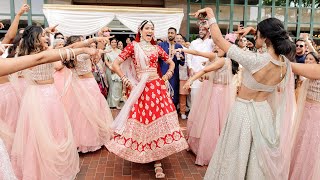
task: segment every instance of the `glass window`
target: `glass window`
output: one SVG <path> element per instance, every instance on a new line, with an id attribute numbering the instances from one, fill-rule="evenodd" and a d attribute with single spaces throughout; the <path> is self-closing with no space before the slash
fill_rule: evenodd
<path id="1" fill-rule="evenodd" d="M 243 14 L 244 16 L 244 6 L 236 6 L 238 5 L 234 6 L 233 16 L 233 20 L 236 21 L 243 21 L 244 19 Z"/>
<path id="2" fill-rule="evenodd" d="M 288 22 L 291 23 L 296 23 L 298 19 L 297 16 L 297 8 L 289 8 L 288 11 Z"/>
<path id="3" fill-rule="evenodd" d="M 6 1 L 1 0 L 0 3 L 0 13 L 6 13 L 10 14 L 10 1 L 8 0 L 4 0 Z M 1 17 L 1 19 L 4 19 L 4 17 Z"/>
<path id="4" fill-rule="evenodd" d="M 248 12 L 247 16 L 247 20 L 252 21 L 257 21 L 258 15 L 258 7 L 256 6 L 248 6 L 247 10 L 248 8 L 247 14 Z"/>
<path id="5" fill-rule="evenodd" d="M 229 20 L 230 18 L 230 6 L 219 6 L 219 20 Z"/>
<path id="6" fill-rule="evenodd" d="M 281 7 L 277 8 L 275 8 L 275 17 L 282 21 L 284 21 L 285 12 L 285 8 Z"/>
<path id="7" fill-rule="evenodd" d="M 271 17 L 272 13 L 272 8 L 270 7 L 263 7 L 261 10 L 261 20 L 263 20 Z"/>
<path id="8" fill-rule="evenodd" d="M 313 22 L 316 23 L 320 23 L 320 9 L 315 9 L 315 13 L 313 18 Z"/>
<path id="9" fill-rule="evenodd" d="M 302 8 L 302 12 L 301 21 L 303 23 L 310 23 L 311 9 L 309 8 Z"/>
<path id="10" fill-rule="evenodd" d="M 195 12 L 199 10 L 200 8 L 201 10 L 201 4 L 190 4 L 190 12 Z"/>

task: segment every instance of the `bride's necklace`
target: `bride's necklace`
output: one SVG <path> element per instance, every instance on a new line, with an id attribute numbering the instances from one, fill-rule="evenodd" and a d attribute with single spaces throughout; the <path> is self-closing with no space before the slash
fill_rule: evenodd
<path id="1" fill-rule="evenodd" d="M 141 48 L 145 51 L 149 52 L 154 50 L 155 48 L 151 43 L 144 40 L 141 40 L 140 43 Z"/>

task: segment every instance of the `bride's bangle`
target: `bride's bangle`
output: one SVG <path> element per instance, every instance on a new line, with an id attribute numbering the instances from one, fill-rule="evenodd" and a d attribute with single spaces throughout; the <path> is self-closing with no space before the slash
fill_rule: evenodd
<path id="1" fill-rule="evenodd" d="M 209 27 L 213 24 L 217 24 L 217 22 L 215 17 L 213 17 L 209 19 L 208 22 Z"/>

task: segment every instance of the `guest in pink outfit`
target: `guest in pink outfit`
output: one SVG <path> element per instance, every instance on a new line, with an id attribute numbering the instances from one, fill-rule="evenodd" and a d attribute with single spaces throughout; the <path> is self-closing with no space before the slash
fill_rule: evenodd
<path id="1" fill-rule="evenodd" d="M 53 63 L 48 63 L 36 66 L 29 70 L 25 77 L 30 84 L 27 89 L 21 102 L 21 106 L 11 153 L 11 161 L 16 175 L 18 179 L 47 179 L 51 180 L 62 179 L 74 179 L 79 171 L 79 157 L 76 148 L 69 119 L 60 100 L 59 95 L 54 85 L 53 74 L 54 70 Z M 23 39 L 20 46 L 19 56 L 39 55 L 40 57 L 45 55 L 41 51 L 46 51 L 48 47 L 48 37 L 43 29 L 39 26 L 28 26 L 22 35 Z M 75 59 L 75 56 L 81 53 L 97 54 L 91 49 L 87 48 L 75 49 L 60 49 L 59 54 L 62 61 L 69 61 Z M 51 53 L 52 58 L 57 58 L 57 54 Z"/>
<path id="2" fill-rule="evenodd" d="M 65 67 L 62 63 L 63 62 L 57 61 L 59 62 L 55 62 L 54 65 L 55 72 L 54 73 L 54 83 L 59 93 L 60 94 L 62 95 L 64 88 L 66 78 L 70 75 L 71 71 L 71 70 Z M 63 39 L 55 39 L 53 43 L 53 47 L 54 49 L 58 49 L 63 48 L 65 44 Z"/>
<path id="3" fill-rule="evenodd" d="M 203 166 L 204 165 L 208 165 L 212 157 L 217 141 L 224 126 L 227 114 L 229 112 L 231 104 L 235 97 L 235 93 L 232 82 L 232 63 L 230 59 L 224 57 L 226 53 L 219 48 L 215 47 L 215 53 L 211 52 L 199 52 L 194 50 L 182 49 L 180 50 L 193 55 L 202 56 L 209 59 L 210 63 L 203 69 L 190 78 L 186 83 L 184 87 L 185 89 L 189 89 L 192 84 L 192 82 L 200 78 L 205 74 L 206 77 L 200 88 L 198 93 L 194 100 L 192 109 L 189 115 L 187 126 L 188 143 L 191 150 L 197 155 L 195 164 Z M 235 66 L 234 74 L 237 72 L 237 66 Z"/>
<path id="4" fill-rule="evenodd" d="M 316 160 L 315 160 L 320 152 L 320 137 L 319 139 L 320 125 L 320 79 L 306 79 L 303 83 L 299 94 L 298 103 L 299 107 L 298 110 L 297 117 L 300 122 L 293 149 L 293 153 L 291 161 L 290 176 L 290 180 L 313 180 L 313 173 L 316 167 Z M 311 52 L 307 54 L 305 61 L 306 64 L 319 64 L 319 59 L 318 54 Z"/>
<path id="5" fill-rule="evenodd" d="M 77 56 L 77 62 L 74 67 L 70 76 L 68 77 L 66 87 L 66 94 L 63 95 L 62 100 L 70 119 L 76 144 L 79 152 L 83 152 L 83 153 L 95 151 L 99 149 L 108 142 L 111 138 L 110 126 L 113 121 L 112 114 L 105 98 L 101 93 L 98 85 L 92 73 L 92 63 L 88 54 L 81 54 Z M 80 36 L 72 36 L 68 38 L 66 45 L 81 41 Z M 92 43 L 85 39 L 84 43 L 88 46 Z M 99 41 L 99 39 L 106 39 L 98 37 L 100 38 L 95 38 L 95 41 Z"/>
<path id="6" fill-rule="evenodd" d="M 1 95 L 0 108 L 0 137 L 3 140 L 9 154 L 10 154 L 15 131 L 18 118 L 21 97 L 20 86 L 18 78 L 11 78 L 11 76 L 6 75 L 4 76 L 0 76 L 0 91 Z M 18 29 L 20 18 L 24 13 L 28 11 L 30 7 L 26 4 L 23 4 L 21 8 L 15 17 L 9 29 L 1 43 L 4 44 L 19 44 L 19 40 L 17 40 L 16 36 Z M 10 57 L 14 57 L 14 52 L 12 52 L 13 47 L 11 46 L 8 52 L 3 54 L 3 58 L 5 58 L 9 55 Z M 15 73 L 15 77 L 17 77 Z"/>

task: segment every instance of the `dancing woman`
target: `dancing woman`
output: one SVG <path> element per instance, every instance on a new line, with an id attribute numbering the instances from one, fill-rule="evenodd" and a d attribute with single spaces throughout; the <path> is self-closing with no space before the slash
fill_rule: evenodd
<path id="1" fill-rule="evenodd" d="M 6 75 L 4 76 L 0 75 L 0 91 L 1 95 L 0 108 L 0 137 L 3 141 L 6 147 L 9 154 L 10 154 L 15 131 L 18 118 L 19 111 L 22 92 L 20 88 L 20 83 L 18 82 L 18 78 L 12 78 Z M 18 28 L 20 18 L 24 13 L 28 11 L 30 7 L 26 4 L 24 4 L 19 11 L 15 17 L 9 29 L 1 43 L 6 44 L 16 43 L 19 44 L 19 42 L 14 42 Z M 9 50 L 13 48 L 11 47 L 8 51 L 4 53 L 0 53 L 2 55 L 7 57 Z M 1 59 L 0 59 L 0 62 L 6 61 Z"/>
<path id="2" fill-rule="evenodd" d="M 53 76 L 54 68 L 52 63 L 47 63 L 33 67 L 25 77 L 30 82 L 21 103 L 19 116 L 12 148 L 11 157 L 11 161 L 16 175 L 18 179 L 74 179 L 79 170 L 79 157 L 76 148 L 69 119 L 64 109 L 57 91 L 54 85 Z M 50 53 L 41 53 L 48 49 L 48 37 L 43 29 L 39 26 L 28 26 L 22 35 L 23 39 L 20 46 L 19 56 L 25 56 L 29 55 L 43 57 L 39 59 L 45 60 L 44 55 L 53 55 L 51 61 L 59 57 L 63 61 L 74 60 L 75 56 L 81 53 L 87 53 L 92 54 L 90 49 L 70 49 L 54 50 Z M 31 65 L 30 61 L 25 64 Z M 21 57 L 22 60 L 27 58 Z"/>
<path id="3" fill-rule="evenodd" d="M 101 93 L 98 85 L 92 73 L 92 63 L 88 54 L 80 54 L 76 56 L 77 63 L 73 64 L 69 64 L 72 68 L 72 72 L 68 78 L 66 78 L 65 92 L 62 96 L 62 101 L 68 114 L 71 123 L 75 141 L 79 152 L 83 152 L 83 153 L 95 151 L 99 149 L 109 141 L 111 137 L 110 126 L 113 120 L 112 114 L 108 105 L 104 97 Z M 72 36 L 68 38 L 66 45 L 67 46 L 76 42 L 80 42 L 81 40 L 79 36 Z M 85 40 L 84 43 L 88 46 L 90 45 L 89 40 Z M 100 42 L 100 37 L 95 39 Z"/>
<path id="4" fill-rule="evenodd" d="M 202 70 L 197 73 L 188 80 L 184 87 L 185 89 L 189 89 L 193 82 L 208 73 L 209 79 L 204 81 L 199 90 L 199 92 L 195 98 L 194 105 L 189 115 L 187 126 L 187 132 L 189 148 L 197 155 L 196 158 L 195 164 L 203 166 L 204 165 L 208 165 L 210 161 L 219 137 L 225 123 L 226 118 L 235 97 L 235 89 L 232 82 L 233 75 L 232 74 L 232 63 L 230 59 L 224 57 L 226 53 L 218 47 L 215 47 L 217 53 L 209 52 L 199 52 L 194 50 L 184 49 L 179 49 L 179 50 L 192 55 L 202 56 L 209 59 L 211 63 Z M 237 68 L 235 64 L 234 73 L 237 73 Z"/>
<path id="5" fill-rule="evenodd" d="M 178 118 L 176 110 L 171 98 L 168 94 L 165 82 L 173 75 L 174 63 L 160 47 L 156 45 L 153 39 L 154 33 L 154 25 L 151 21 L 145 20 L 141 24 L 135 41 L 127 46 L 121 53 L 118 58 L 114 61 L 112 68 L 121 78 L 123 82 L 131 91 L 129 98 L 117 117 L 114 123 L 113 127 L 116 134 L 107 147 L 110 151 L 127 160 L 138 163 L 148 163 L 156 160 L 155 167 L 156 178 L 163 178 L 165 175 L 162 170 L 160 160 L 172 154 L 182 151 L 188 147 L 187 143 L 179 126 Z M 169 70 L 161 79 L 157 73 L 158 63 L 158 57 L 160 57 L 169 64 Z M 121 62 L 124 70 L 123 72 L 120 68 Z"/>
<path id="6" fill-rule="evenodd" d="M 297 133 L 293 150 L 290 172 L 290 179 L 295 180 L 303 179 L 306 180 L 312 180 L 314 177 L 314 172 L 317 172 L 316 164 L 318 156 L 320 152 L 320 148 L 319 144 L 320 142 L 319 133 L 320 123 L 319 119 L 320 115 L 320 79 L 306 79 L 303 83 L 300 90 L 298 101 L 298 105 L 296 119 L 299 123 L 299 128 L 297 129 Z M 313 52 L 307 54 L 305 61 L 306 64 L 319 64 L 319 58 L 317 54 Z"/>
<path id="7" fill-rule="evenodd" d="M 294 104 L 293 83 L 289 61 L 285 56 L 294 52 L 295 48 L 294 44 L 289 40 L 289 36 L 280 20 L 273 18 L 266 19 L 262 21 L 257 25 L 256 36 L 256 47 L 261 48 L 265 42 L 269 52 L 263 54 L 244 51 L 224 39 L 216 22 L 212 8 L 206 8 L 200 10 L 195 13 L 195 17 L 203 16 L 207 15 L 209 19 L 210 31 L 215 44 L 220 47 L 223 51 L 227 52 L 227 56 L 241 64 L 244 68 L 242 84 L 235 102 L 229 113 L 227 120 L 204 178 L 209 180 L 218 179 L 287 179 L 289 170 L 291 127 L 293 123 L 293 113 L 291 110 Z"/>

